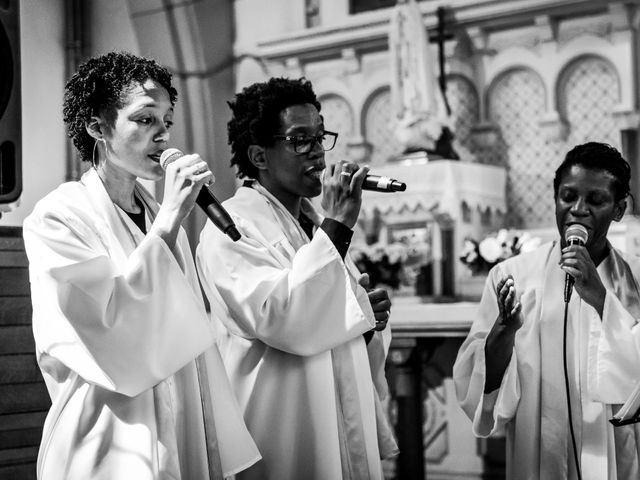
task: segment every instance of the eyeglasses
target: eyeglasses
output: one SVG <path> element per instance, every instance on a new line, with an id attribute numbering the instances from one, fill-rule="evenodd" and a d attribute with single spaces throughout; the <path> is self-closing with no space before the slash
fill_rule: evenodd
<path id="1" fill-rule="evenodd" d="M 305 154 L 310 152 L 314 147 L 316 143 L 326 152 L 332 150 L 335 146 L 338 135 L 338 133 L 328 131 L 324 131 L 323 133 L 316 136 L 302 135 L 274 135 L 273 139 L 283 140 L 293 145 L 294 152 L 297 154 Z"/>

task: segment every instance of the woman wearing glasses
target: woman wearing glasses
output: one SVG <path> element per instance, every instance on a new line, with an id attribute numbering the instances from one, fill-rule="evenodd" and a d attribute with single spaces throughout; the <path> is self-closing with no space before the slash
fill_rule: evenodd
<path id="1" fill-rule="evenodd" d="M 238 477 L 242 479 L 304 479 L 383 478 L 380 460 L 398 451 L 380 403 L 388 393 L 384 373 L 385 351 L 383 337 L 391 303 L 384 289 L 367 292 L 358 284 L 359 274 L 346 254 L 360 209 L 362 184 L 368 168 L 342 161 L 325 169 L 324 152 L 334 147 L 337 134 L 325 130 L 319 104 L 309 81 L 276 78 L 247 87 L 230 104 L 233 116 L 227 127 L 233 155 L 232 162 L 246 182 L 225 205 L 243 236 L 237 243 L 227 239 L 209 222 L 202 233 L 197 252 L 197 266 L 216 318 L 222 318 L 229 334 L 222 349 L 227 369 L 250 431 L 264 459 Z M 326 217 L 322 219 L 308 200 L 321 194 Z"/>

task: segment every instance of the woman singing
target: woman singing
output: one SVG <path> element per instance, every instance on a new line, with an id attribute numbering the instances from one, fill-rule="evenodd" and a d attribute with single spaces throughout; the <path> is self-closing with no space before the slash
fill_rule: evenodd
<path id="1" fill-rule="evenodd" d="M 162 170 L 158 159 L 167 146 L 177 94 L 168 71 L 154 61 L 125 53 L 111 53 L 88 60 L 66 84 L 63 113 L 68 132 L 83 160 L 93 164 L 79 181 L 65 183 L 42 199 L 24 223 L 24 239 L 29 260 L 33 308 L 33 325 L 37 358 L 53 404 L 45 422 L 38 462 L 38 478 L 45 480 L 68 479 L 218 479 L 244 469 L 260 457 L 244 425 L 229 387 L 202 299 L 187 238 L 180 225 L 193 207 L 198 190 L 213 178 L 206 162 L 197 155 L 185 155 Z M 164 177 L 164 201 L 159 206 L 137 179 L 157 181 Z"/>

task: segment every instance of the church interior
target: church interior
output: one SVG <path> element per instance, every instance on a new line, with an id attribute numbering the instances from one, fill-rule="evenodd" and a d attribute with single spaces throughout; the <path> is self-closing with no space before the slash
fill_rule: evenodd
<path id="1" fill-rule="evenodd" d="M 328 164 L 345 159 L 370 167 L 371 173 L 396 179 L 407 184 L 405 192 L 365 192 L 350 254 L 375 284 L 392 291 L 391 327 L 393 338 L 386 364 L 391 396 L 386 406 L 400 444 L 401 455 L 384 463 L 386 479 L 504 479 L 505 437 L 474 438 L 470 422 L 456 402 L 451 370 L 456 354 L 470 327 L 490 266 L 556 237 L 552 175 L 569 149 L 590 140 L 614 145 L 632 165 L 632 195 L 640 199 L 640 4 L 635 0 L 0 0 L 0 378 L 0 479 L 33 479 L 42 426 L 50 402 L 33 354 L 28 266 L 21 238 L 21 224 L 39 199 L 65 181 L 77 180 L 85 169 L 66 136 L 61 111 L 65 81 L 85 58 L 115 50 L 153 57 L 171 70 L 179 95 L 170 143 L 184 151 L 200 153 L 217 177 L 212 190 L 221 201 L 232 196 L 240 181 L 231 167 L 226 125 L 231 115 L 227 103 L 244 86 L 273 77 L 308 78 L 318 96 L 326 128 L 339 134 L 336 147 L 325 155 Z M 640 206 L 636 201 L 609 233 L 610 243 L 624 252 L 640 255 Z M 207 217 L 195 209 L 185 227 L 190 239 L 197 239 Z M 145 185 L 162 200 L 161 183 Z"/>

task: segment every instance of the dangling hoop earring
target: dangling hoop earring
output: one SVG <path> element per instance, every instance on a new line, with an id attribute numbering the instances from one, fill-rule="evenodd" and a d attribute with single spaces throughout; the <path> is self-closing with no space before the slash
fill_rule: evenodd
<path id="1" fill-rule="evenodd" d="M 99 160 L 96 159 L 96 150 L 98 142 L 100 141 L 104 142 L 105 148 L 105 154 L 106 152 L 106 141 L 102 138 L 98 138 L 94 143 L 94 145 L 92 153 L 92 164 L 93 168 L 97 171 L 99 164 Z"/>

